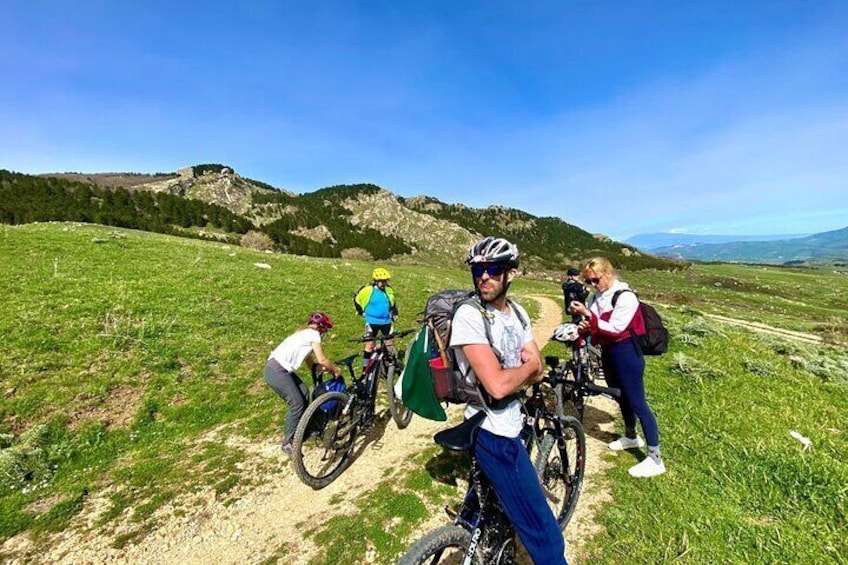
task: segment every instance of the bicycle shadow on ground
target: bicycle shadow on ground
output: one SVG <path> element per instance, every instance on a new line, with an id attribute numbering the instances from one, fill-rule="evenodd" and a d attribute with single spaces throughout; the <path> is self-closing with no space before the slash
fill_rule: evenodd
<path id="1" fill-rule="evenodd" d="M 381 445 L 380 441 L 385 435 L 388 425 L 393 419 L 387 408 L 386 410 L 375 413 L 373 428 L 366 433 L 359 432 L 354 443 L 354 447 L 348 462 L 346 466 L 349 467 L 354 464 L 359 457 L 370 447 L 377 449 Z"/>

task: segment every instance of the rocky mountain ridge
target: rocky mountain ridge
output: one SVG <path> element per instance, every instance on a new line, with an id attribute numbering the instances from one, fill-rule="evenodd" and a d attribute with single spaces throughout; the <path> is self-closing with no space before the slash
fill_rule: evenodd
<path id="1" fill-rule="evenodd" d="M 94 174 L 68 173 L 44 175 L 108 187 L 168 194 L 221 206 L 248 220 L 271 235 L 280 250 L 299 253 L 326 255 L 353 248 L 365 250 L 365 255 L 380 257 L 369 248 L 376 237 L 389 238 L 394 260 L 403 260 L 407 256 L 421 262 L 459 261 L 470 244 L 484 234 L 502 235 L 513 239 L 525 253 L 522 266 L 533 271 L 563 270 L 593 255 L 606 255 L 623 268 L 672 268 L 679 265 L 667 260 L 644 255 L 634 247 L 613 241 L 603 235 L 589 233 L 558 218 L 539 218 L 519 210 L 496 205 L 483 209 L 474 209 L 462 204 L 447 204 L 429 196 L 401 197 L 375 185 L 340 185 L 298 195 L 240 175 L 226 165 L 198 165 L 180 169 L 174 173 L 141 174 L 137 173 L 106 173 Z"/>

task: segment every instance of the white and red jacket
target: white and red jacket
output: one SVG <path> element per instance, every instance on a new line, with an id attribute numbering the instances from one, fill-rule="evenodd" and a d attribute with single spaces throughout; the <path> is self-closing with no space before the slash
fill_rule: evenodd
<path id="1" fill-rule="evenodd" d="M 589 300 L 588 307 L 591 315 L 590 322 L 590 333 L 594 340 L 601 345 L 621 341 L 631 336 L 644 334 L 644 323 L 636 294 L 631 291 L 627 283 L 614 279 L 612 286 L 602 293 L 596 291 Z M 629 290 L 619 294 L 614 309 L 612 304 L 613 296 L 619 290 Z"/>

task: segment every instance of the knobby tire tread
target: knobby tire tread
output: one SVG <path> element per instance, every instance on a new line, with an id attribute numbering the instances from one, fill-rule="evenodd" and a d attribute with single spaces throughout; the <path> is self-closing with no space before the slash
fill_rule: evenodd
<path id="1" fill-rule="evenodd" d="M 586 446 L 585 433 L 579 420 L 571 416 L 561 416 L 560 420 L 567 445 L 573 443 L 575 448 L 573 454 L 569 451 L 565 454 L 571 458 L 572 454 L 576 461 L 569 462 L 568 477 L 564 477 L 569 482 L 567 495 L 557 507 L 552 509 L 559 525 L 564 530 L 570 520 L 577 505 L 582 488 L 585 471 L 585 452 Z M 546 427 L 539 442 L 539 452 L 536 457 L 535 466 L 536 471 L 544 490 L 546 485 L 544 479 L 548 464 L 551 462 L 550 455 L 553 450 L 559 450 L 553 429 Z M 560 467 L 562 467 L 563 454 L 559 452 Z M 574 473 L 571 472 L 570 466 L 575 466 Z M 560 476 L 558 480 L 563 480 Z"/>
<path id="2" fill-rule="evenodd" d="M 398 561 L 398 565 L 448 564 L 461 564 L 465 553 L 471 541 L 471 533 L 458 525 L 446 525 L 430 532 L 413 544 L 404 556 Z M 456 548 L 457 552 L 436 561 L 432 561 L 438 552 L 450 548 Z"/>
<path id="3" fill-rule="evenodd" d="M 395 379 L 395 374 L 399 368 L 393 364 L 389 364 L 386 370 L 386 379 L 389 407 L 392 416 L 396 424 L 399 429 L 405 429 L 409 424 L 413 416 L 413 412 L 404 406 L 401 400 L 396 398 L 394 389 Z"/>
<path id="4" fill-rule="evenodd" d="M 303 456 L 304 439 L 312 428 L 309 423 L 315 418 L 327 418 L 327 422 L 334 422 L 338 425 L 342 418 L 340 414 L 341 408 L 347 404 L 350 395 L 343 392 L 327 392 L 311 402 L 304 413 L 298 424 L 293 441 L 293 461 L 296 473 L 303 482 L 314 489 L 321 489 L 333 482 L 345 469 L 349 463 L 357 430 L 353 427 L 345 434 L 351 436 L 345 440 L 346 448 L 342 451 L 333 451 L 333 457 L 331 465 L 326 473 L 322 472 L 314 475 L 312 471 L 306 468 Z M 334 401 L 338 402 L 335 417 L 325 417 L 321 406 L 329 401 Z M 352 422 L 355 414 L 350 413 L 345 418 Z M 307 444 L 307 449 L 311 448 Z M 317 445 L 312 447 L 317 449 Z"/>

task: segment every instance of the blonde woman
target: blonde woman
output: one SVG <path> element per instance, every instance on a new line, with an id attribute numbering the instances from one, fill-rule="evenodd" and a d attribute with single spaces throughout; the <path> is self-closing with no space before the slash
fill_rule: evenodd
<path id="1" fill-rule="evenodd" d="M 602 363 L 608 385 L 621 389 L 619 402 L 625 426 L 625 434 L 609 444 L 611 450 L 639 449 L 645 446 L 645 441 L 636 434 L 637 417 L 647 441 L 648 457 L 629 469 L 629 475 L 636 477 L 650 477 L 662 474 L 666 469 L 660 454 L 658 425 L 646 398 L 644 380 L 645 361 L 634 335 L 644 333 L 644 325 L 637 296 L 626 283 L 618 279 L 616 271 L 606 258 L 591 258 L 582 269 L 583 278 L 596 290 L 586 305 L 574 300 L 571 304 L 571 311 L 589 318 L 580 325 L 582 330 L 591 334 L 594 341 L 602 346 Z"/>

